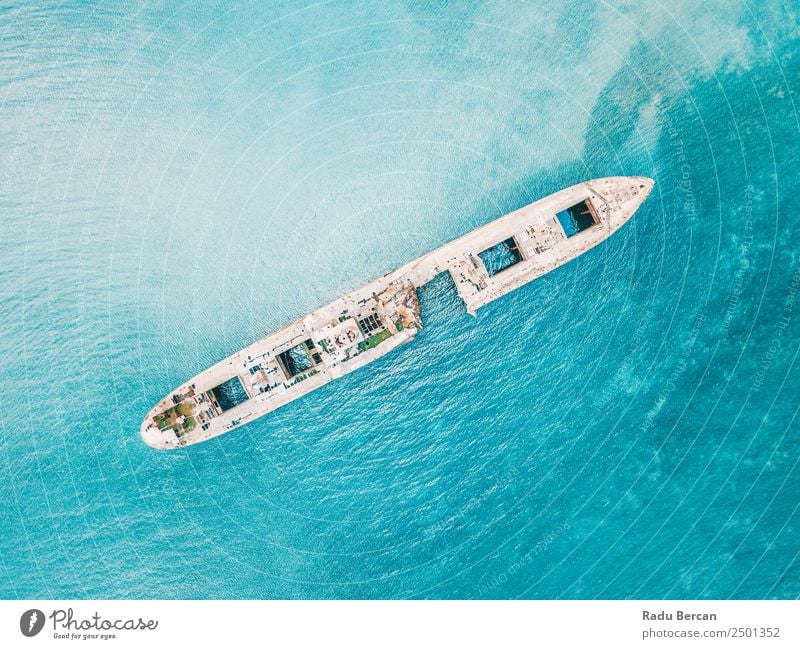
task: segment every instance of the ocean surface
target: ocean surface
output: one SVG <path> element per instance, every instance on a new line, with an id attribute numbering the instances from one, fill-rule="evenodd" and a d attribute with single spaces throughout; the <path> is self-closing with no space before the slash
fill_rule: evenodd
<path id="1" fill-rule="evenodd" d="M 795 0 L 756 2 L 330 2 L 15 2 L 0 7 L 0 592 L 3 598 L 788 598 L 800 597 L 800 366 L 800 245 L 800 7 Z M 155 402 L 190 376 L 296 317 L 484 223 L 561 188 L 594 177 L 621 174 L 654 177 L 654 192 L 628 225 L 598 249 L 468 317 L 447 280 L 421 291 L 426 327 L 412 344 L 246 427 L 201 445 L 172 452 L 152 451 L 137 436 L 141 420 Z"/>

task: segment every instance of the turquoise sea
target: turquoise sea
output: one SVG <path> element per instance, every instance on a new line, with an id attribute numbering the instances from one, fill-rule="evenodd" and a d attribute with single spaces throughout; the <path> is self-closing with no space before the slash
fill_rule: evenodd
<path id="1" fill-rule="evenodd" d="M 0 597 L 9 598 L 790 598 L 800 597 L 800 366 L 800 245 L 800 6 L 797 1 L 619 2 L 333 2 L 16 2 L 0 9 Z M 157 453 L 139 440 L 139 423 L 154 402 L 190 376 L 288 321 L 498 216 L 575 182 L 616 174 L 652 176 L 656 189 L 630 223 L 611 240 L 570 264 L 469 316 L 446 281 L 428 285 L 421 296 L 427 327 L 411 345 L 240 430 L 189 449 Z"/>

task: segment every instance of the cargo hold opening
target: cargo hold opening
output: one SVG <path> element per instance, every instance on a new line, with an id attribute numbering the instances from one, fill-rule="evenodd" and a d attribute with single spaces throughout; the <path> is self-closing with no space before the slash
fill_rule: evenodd
<path id="1" fill-rule="evenodd" d="M 495 275 L 522 261 L 523 257 L 513 236 L 479 253 L 478 255 L 485 267 L 490 277 Z"/>
<path id="2" fill-rule="evenodd" d="M 556 217 L 565 233 L 568 238 L 590 228 L 598 223 L 593 211 L 591 204 L 588 200 L 584 200 L 579 203 L 565 209 L 557 213 Z"/>

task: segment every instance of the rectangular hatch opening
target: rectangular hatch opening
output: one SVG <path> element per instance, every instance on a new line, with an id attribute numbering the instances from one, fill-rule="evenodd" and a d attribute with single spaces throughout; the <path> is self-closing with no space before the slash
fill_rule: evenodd
<path id="1" fill-rule="evenodd" d="M 565 233 L 568 238 L 588 229 L 597 224 L 591 205 L 588 200 L 584 200 L 579 203 L 565 209 L 557 213 L 556 217 Z"/>
<path id="2" fill-rule="evenodd" d="M 312 340 L 309 339 L 304 342 L 297 345 L 277 355 L 276 359 L 287 378 L 292 378 L 314 367 L 321 359 Z"/>
<path id="3" fill-rule="evenodd" d="M 243 386 L 238 376 L 235 376 L 219 385 L 211 389 L 211 393 L 223 412 L 232 408 L 249 399 L 249 396 Z"/>
<path id="4" fill-rule="evenodd" d="M 491 277 L 503 271 L 520 262 L 523 258 L 518 246 L 513 236 L 479 253 L 478 255 L 485 267 L 490 277 Z"/>

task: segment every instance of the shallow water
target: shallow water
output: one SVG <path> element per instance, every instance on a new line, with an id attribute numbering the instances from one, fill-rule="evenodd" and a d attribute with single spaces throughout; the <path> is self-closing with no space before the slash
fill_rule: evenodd
<path id="1" fill-rule="evenodd" d="M 791 3 L 731 4 L 728 0 L 703 4 L 477 3 L 467 10 L 450 3 L 244 3 L 225 10 L 214 4 L 47 3 L 6 5 L 0 25 L 0 441 L 1 595 L 8 598 L 141 597 L 792 598 L 800 594 L 798 431 L 798 168 L 800 145 L 797 7 Z M 152 404 L 185 379 L 279 326 L 461 234 L 548 193 L 594 176 L 644 174 L 657 180 L 652 196 L 623 231 L 571 264 L 468 316 L 448 282 L 430 284 L 421 297 L 427 326 L 409 346 L 233 433 L 185 450 L 161 454 L 141 444 L 137 427 Z"/>

